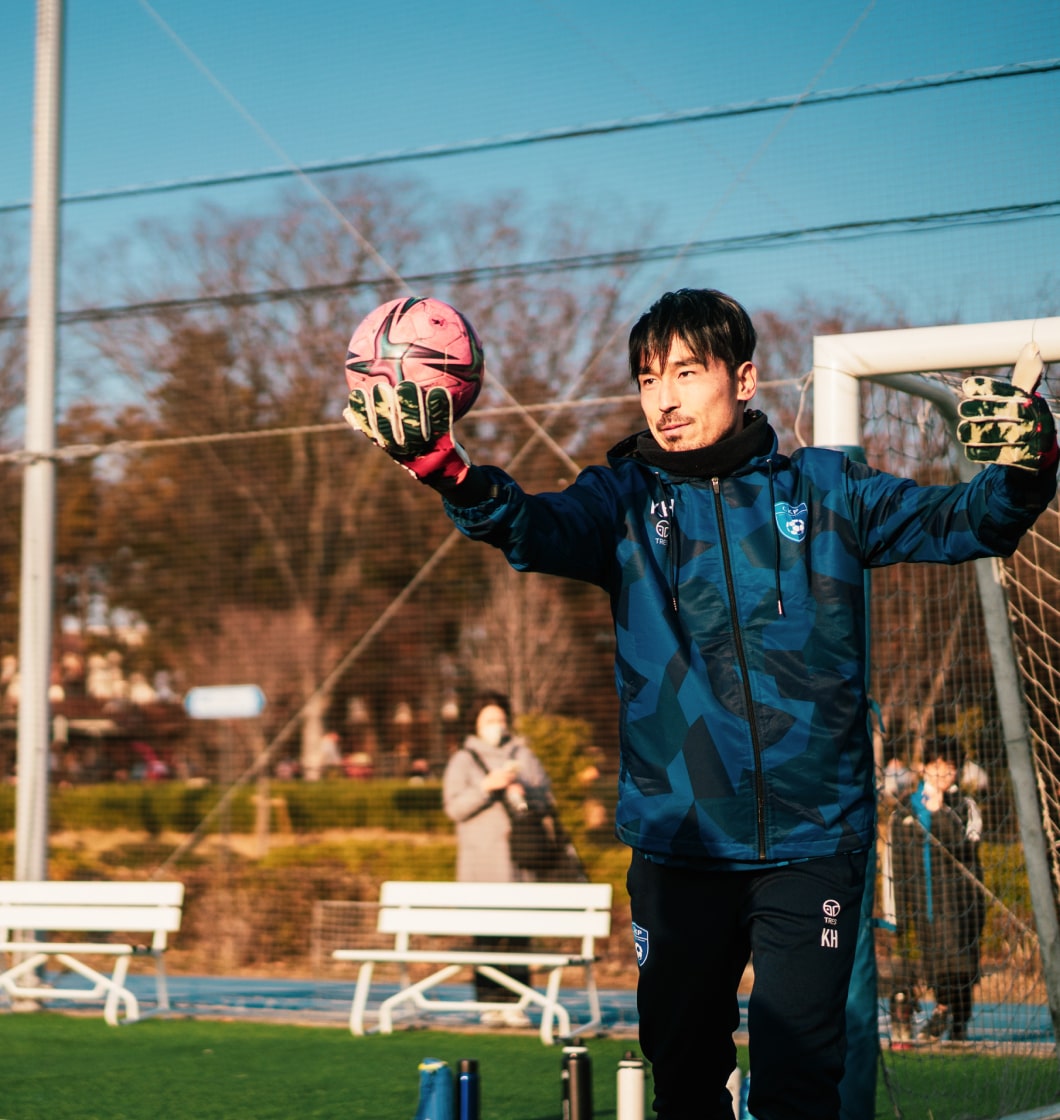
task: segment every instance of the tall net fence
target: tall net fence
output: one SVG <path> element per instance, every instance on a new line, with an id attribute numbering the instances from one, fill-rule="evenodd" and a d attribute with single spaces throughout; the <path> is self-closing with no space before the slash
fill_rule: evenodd
<path id="1" fill-rule="evenodd" d="M 297 25 L 258 15 L 231 36 L 231 5 L 198 6 L 206 20 L 115 5 L 106 36 L 69 4 L 59 327 L 57 501 L 47 869 L 51 878 L 180 878 L 187 886 L 184 922 L 168 957 L 174 973 L 351 978 L 329 955 L 338 945 L 372 943 L 379 883 L 386 878 L 451 879 L 457 863 L 452 825 L 441 808 L 441 771 L 466 733 L 469 697 L 483 687 L 506 691 L 551 779 L 563 821 L 589 878 L 614 884 L 614 934 L 602 943 L 601 985 L 630 989 L 636 981 L 624 877 L 629 855 L 612 837 L 617 758 L 612 629 L 606 598 L 595 588 L 511 572 L 495 552 L 457 537 L 433 496 L 340 424 L 342 343 L 368 309 L 407 290 L 446 298 L 467 313 L 487 344 L 488 387 L 458 433 L 477 460 L 509 466 L 528 490 L 557 490 L 642 422 L 622 384 L 628 324 L 660 291 L 683 285 L 721 287 L 748 303 L 759 332 L 760 395 L 785 449 L 810 440 L 811 337 L 920 324 L 1057 315 L 1055 145 L 1057 5 L 961 5 L 957 35 L 951 13 L 870 2 L 854 10 L 742 5 L 721 39 L 753 50 L 715 52 L 711 68 L 672 67 L 648 87 L 629 71 L 627 41 L 657 56 L 679 25 L 687 42 L 719 42 L 718 9 L 684 4 L 654 20 L 610 6 L 516 5 L 520 34 L 499 18 L 463 20 L 474 65 L 454 66 L 433 18 L 404 20 L 403 70 L 430 83 L 392 82 L 386 51 L 358 63 L 388 67 L 383 81 L 350 83 L 343 68 L 320 66 L 336 45 L 392 36 L 389 9 L 321 0 L 297 9 Z M 909 566 L 872 573 L 871 602 L 881 821 L 876 906 L 883 1067 L 894 1115 L 996 1116 L 1058 1096 L 1055 1052 L 990 660 L 972 570 Z M 915 936 L 899 928 L 890 839 L 928 739 L 941 731 L 959 742 L 963 785 L 983 816 L 978 867 L 947 865 L 982 910 L 981 969 L 967 1042 L 918 1038 L 936 1010 Z M 22 485 L 33 460 L 20 456 L 27 362 L 29 66 L 13 66 L 11 177 L 0 207 L 0 876 L 15 872 Z M 1059 516 L 1055 503 L 1003 568 L 1056 890 L 1060 897 Z M 878 385 L 862 390 L 869 463 L 926 481 L 956 480 L 956 450 L 931 405 Z M 254 684 L 267 698 L 261 715 L 243 720 L 191 720 L 182 702 L 192 688 Z M 931 1096 L 932 1069 L 960 1062 L 966 1094 L 954 1101 Z M 31 57 L 30 5 L 12 5 L 4 43 Z M 911 1016 L 898 1030 L 891 998 L 899 993 Z M 219 49 L 238 40 L 238 67 Z"/>
<path id="2" fill-rule="evenodd" d="M 1037 523 L 1029 534 L 1023 547 L 1004 569 L 1016 644 L 1023 678 L 1040 795 L 1043 808 L 1043 821 L 1050 852 L 1056 897 L 1060 898 L 1060 705 L 1060 542 L 1060 514 L 1054 505 Z"/>
<path id="3" fill-rule="evenodd" d="M 936 1116 L 1006 1115 L 1047 1099 L 1055 1076 L 1055 1042 L 1024 865 L 1019 823 L 1008 770 L 1005 740 L 975 573 L 971 566 L 908 565 L 872 572 L 872 692 L 880 710 L 876 742 L 880 795 L 876 942 L 882 1014 L 883 1070 L 895 1111 L 927 1104 Z M 1055 609 L 1057 510 L 1055 501 L 1003 568 L 1045 815 L 1055 838 L 1055 684 Z M 944 420 L 930 403 L 875 384 L 865 394 L 868 460 L 923 482 L 956 482 L 958 453 Z M 960 796 L 974 801 L 981 817 L 981 842 L 954 850 L 936 842 L 917 820 L 909 798 L 937 736 L 957 741 Z M 945 949 L 956 973 L 976 942 L 981 966 L 973 992 L 973 1012 L 962 1039 L 939 1015 L 938 962 L 927 959 L 937 950 L 917 936 L 928 920 L 941 923 L 943 906 L 960 905 Z M 924 1075 L 939 1060 L 965 1062 L 962 1099 L 933 1100 Z M 932 868 L 933 891 L 910 883 L 910 858 Z M 956 392 L 962 375 L 932 376 Z M 991 1056 L 989 1076 L 977 1058 Z"/>
<path id="4" fill-rule="evenodd" d="M 53 878 L 179 878 L 187 884 L 185 920 L 170 957 L 174 972 L 350 978 L 329 956 L 333 947 L 371 943 L 379 883 L 388 878 L 449 879 L 456 872 L 453 830 L 441 807 L 440 778 L 448 757 L 464 738 L 469 696 L 484 687 L 508 692 L 527 736 L 549 772 L 565 824 L 589 878 L 615 885 L 615 933 L 603 946 L 601 984 L 626 989 L 636 984 L 624 882 L 627 854 L 611 834 L 617 764 L 612 632 L 607 599 L 591 586 L 511 572 L 498 553 L 455 535 L 435 496 L 341 424 L 91 446 L 70 442 L 59 472 L 60 516 L 87 527 L 57 566 L 58 593 L 67 611 L 55 637 L 48 871 Z M 935 1116 L 1002 1115 L 1046 1098 L 1056 1080 L 1055 1050 L 990 664 L 972 567 L 907 565 L 871 574 L 872 677 L 881 796 L 876 938 L 885 1078 L 895 1112 L 927 1102 Z M 942 733 L 960 743 L 962 785 L 982 813 L 981 869 L 959 868 L 982 911 L 981 968 L 966 1042 L 926 1038 L 937 997 L 922 975 L 916 936 L 898 931 L 891 833 L 930 736 Z M 572 480 L 578 462 L 600 462 L 608 446 L 640 424 L 635 397 L 621 393 L 531 409 L 553 438 L 537 440 L 523 410 L 489 400 L 460 426 L 462 437 L 480 460 L 518 461 L 517 474 L 528 490 L 555 490 Z M 1057 513 L 1055 503 L 1005 568 L 1051 844 L 1057 835 L 1056 703 Z M 941 419 L 924 401 L 874 385 L 864 395 L 868 461 L 926 483 L 955 481 L 958 454 Z M 268 699 L 261 716 L 243 720 L 191 720 L 181 702 L 192 687 L 251 683 Z M 13 868 L 17 662 L 5 662 L 0 801 L 5 875 Z M 764 383 L 757 398 L 789 446 L 809 428 L 805 377 Z M 923 1086 L 935 1061 L 968 1062 L 967 1100 L 935 1102 Z M 128 608 L 109 614 L 94 580 L 103 567 Z M 912 1014 L 902 1028 L 891 997 L 902 993 Z M 998 1060 L 989 1078 L 978 1060 Z"/>

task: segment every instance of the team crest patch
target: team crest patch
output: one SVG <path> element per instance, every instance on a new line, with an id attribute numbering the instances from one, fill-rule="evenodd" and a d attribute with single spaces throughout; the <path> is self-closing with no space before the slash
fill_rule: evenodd
<path id="1" fill-rule="evenodd" d="M 648 930 L 633 922 L 632 926 L 634 941 L 634 945 L 638 968 L 642 967 L 648 958 L 649 946 L 649 937 Z"/>
<path id="2" fill-rule="evenodd" d="M 801 503 L 795 506 L 782 502 L 777 502 L 774 507 L 776 522 L 780 532 L 785 538 L 795 542 L 800 542 L 804 539 L 807 525 L 808 509 L 806 503 Z"/>

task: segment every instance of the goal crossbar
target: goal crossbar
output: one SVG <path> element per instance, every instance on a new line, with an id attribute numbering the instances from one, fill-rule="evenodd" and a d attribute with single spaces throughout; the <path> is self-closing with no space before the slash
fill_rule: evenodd
<path id="1" fill-rule="evenodd" d="M 813 339 L 814 444 L 829 446 L 861 446 L 861 415 L 858 379 L 889 380 L 895 375 L 1012 366 L 1025 343 L 1035 341 L 1045 362 L 1060 361 L 1060 317 L 961 325 L 952 325 L 819 336 Z M 924 382 L 918 395 L 931 396 L 930 387 Z"/>

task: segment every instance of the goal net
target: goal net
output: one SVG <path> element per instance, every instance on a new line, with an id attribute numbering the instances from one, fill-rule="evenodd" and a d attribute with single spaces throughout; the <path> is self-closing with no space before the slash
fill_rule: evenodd
<path id="1" fill-rule="evenodd" d="M 871 573 L 871 693 L 874 700 L 880 812 L 875 928 L 883 1080 L 896 1116 L 1005 1116 L 1050 1099 L 1057 1083 L 1056 1024 L 1058 1015 L 1057 900 L 1060 896 L 1060 690 L 1060 511 L 1055 500 L 1009 561 L 956 566 L 904 565 Z M 815 340 L 814 443 L 863 448 L 869 463 L 927 484 L 954 482 L 973 473 L 951 432 L 961 379 L 973 370 L 1005 378 L 1021 346 L 1033 336 L 1047 360 L 1060 358 L 1058 320 L 829 336 Z M 919 779 L 926 741 L 937 735 L 956 740 L 959 752 L 958 783 L 983 816 L 978 867 L 965 866 L 931 843 L 921 828 L 918 838 L 934 859 L 936 899 L 917 897 L 914 906 L 937 906 L 944 879 L 961 880 L 970 930 L 985 913 L 980 939 L 980 972 L 965 1038 L 951 1039 L 952 1027 L 937 1014 L 941 1000 L 926 976 L 907 884 L 896 882 L 895 830 L 912 825 L 907 798 Z M 948 1081 L 944 1100 L 932 1086 L 940 1063 L 962 1062 L 959 1100 Z M 1056 412 L 1058 386 L 1047 377 L 1041 389 Z"/>

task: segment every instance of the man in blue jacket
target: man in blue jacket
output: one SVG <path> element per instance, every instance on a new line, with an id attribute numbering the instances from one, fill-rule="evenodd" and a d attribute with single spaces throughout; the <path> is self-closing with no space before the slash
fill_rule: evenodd
<path id="1" fill-rule="evenodd" d="M 739 303 L 714 290 L 681 290 L 663 295 L 636 323 L 629 338 L 630 366 L 647 424 L 561 492 L 530 495 L 498 467 L 474 466 L 452 437 L 443 389 L 424 392 L 411 382 L 351 395 L 346 419 L 443 496 L 446 512 L 465 535 L 500 547 L 515 568 L 565 576 L 597 584 L 610 595 L 615 628 L 621 752 L 616 833 L 633 850 L 628 878 L 637 961 L 641 1047 L 653 1066 L 656 1113 L 663 1120 L 721 1120 L 733 1114 L 725 1082 L 734 1066 L 738 984 L 753 954 L 755 979 L 747 1010 L 752 1072 L 750 1111 L 760 1120 L 837 1118 L 845 1045 L 844 1009 L 875 822 L 873 760 L 867 719 L 864 569 L 906 561 L 953 563 L 1009 553 L 1055 494 L 1057 451 L 1054 421 L 1042 397 L 989 378 L 967 378 L 959 434 L 971 457 L 996 461 L 968 484 L 922 487 L 817 447 L 783 454 L 764 414 L 748 408 L 757 383 L 754 326 Z"/>

